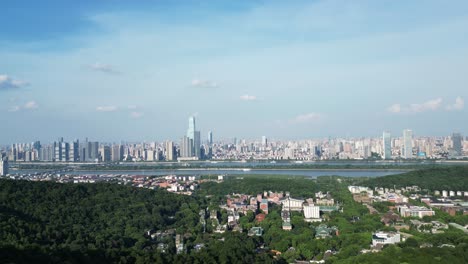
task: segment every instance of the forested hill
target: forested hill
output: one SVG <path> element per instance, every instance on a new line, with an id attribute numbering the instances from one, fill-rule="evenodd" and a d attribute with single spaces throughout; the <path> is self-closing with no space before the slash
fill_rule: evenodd
<path id="1" fill-rule="evenodd" d="M 433 167 L 429 169 L 418 170 L 398 175 L 392 175 L 374 178 L 367 181 L 363 184 L 372 187 L 387 187 L 389 188 L 394 186 L 399 187 L 403 187 L 416 185 L 422 188 L 422 189 L 437 190 L 468 191 L 468 166 L 448 166 L 446 167 Z"/>
<path id="2" fill-rule="evenodd" d="M 14 263 L 35 261 L 58 262 L 71 259 L 75 262 L 87 262 L 93 260 L 108 262 L 135 259 L 135 255 L 149 249 L 148 239 L 144 235 L 146 230 L 173 228 L 187 232 L 198 224 L 198 205 L 192 197 L 172 194 L 165 191 L 156 191 L 122 186 L 115 184 L 63 184 L 48 182 L 37 182 L 0 180 L 0 260 Z"/>

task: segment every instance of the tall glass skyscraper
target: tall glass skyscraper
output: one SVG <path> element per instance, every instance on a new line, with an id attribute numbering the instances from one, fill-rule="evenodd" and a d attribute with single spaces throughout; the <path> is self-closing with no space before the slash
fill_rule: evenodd
<path id="1" fill-rule="evenodd" d="M 191 139 L 192 144 L 191 149 L 191 155 L 189 156 L 194 156 L 200 158 L 200 148 L 201 144 L 200 139 L 200 131 L 196 131 L 196 126 L 195 117 L 191 116 L 189 119 L 189 127 L 187 131 L 187 138 Z"/>
<path id="2" fill-rule="evenodd" d="M 392 152 L 391 149 L 391 135 L 389 132 L 385 131 L 384 133 L 383 131 L 383 158 L 387 160 L 391 159 Z"/>
<path id="3" fill-rule="evenodd" d="M 189 116 L 189 126 L 187 132 L 187 137 L 193 140 L 195 137 L 196 126 L 195 121 L 195 117 L 191 116 L 190 118 Z"/>
<path id="4" fill-rule="evenodd" d="M 462 142 L 463 138 L 460 133 L 453 133 L 452 135 L 452 139 L 454 155 L 457 156 L 462 156 Z"/>
<path id="5" fill-rule="evenodd" d="M 410 159 L 413 158 L 412 142 L 413 136 L 413 131 L 408 129 L 404 129 L 406 130 L 403 130 L 403 142 L 402 157 L 406 159 Z"/>

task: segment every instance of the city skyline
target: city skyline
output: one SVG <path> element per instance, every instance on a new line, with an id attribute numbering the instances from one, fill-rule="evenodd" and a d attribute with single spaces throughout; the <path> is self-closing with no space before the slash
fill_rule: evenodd
<path id="1" fill-rule="evenodd" d="M 5 124 L 0 142 L 25 141 L 30 138 L 54 139 L 57 135 L 81 138 L 88 136 L 116 141 L 124 139 L 133 140 L 172 139 L 186 128 L 182 120 L 191 115 L 200 117 L 199 127 L 204 131 L 212 130 L 218 138 L 236 137 L 251 138 L 267 134 L 273 138 L 297 138 L 379 135 L 384 129 L 393 134 L 409 127 L 418 134 L 435 135 L 448 135 L 454 131 L 467 134 L 468 124 L 458 121 L 467 114 L 463 101 L 468 97 L 468 77 L 464 71 L 468 65 L 468 2 L 454 0 L 451 5 L 436 0 L 417 3 L 361 1 L 344 3 L 339 1 L 268 1 L 210 1 L 189 3 L 157 1 L 141 1 L 137 6 L 130 1 L 71 2 L 43 1 L 34 8 L 22 9 L 22 1 L 10 1 L 1 6 L 6 12 L 0 19 L 7 26 L 0 35 L 0 123 Z"/>

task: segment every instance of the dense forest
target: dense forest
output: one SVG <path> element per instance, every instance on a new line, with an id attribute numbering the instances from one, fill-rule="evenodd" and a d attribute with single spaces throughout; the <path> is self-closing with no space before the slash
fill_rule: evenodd
<path id="1" fill-rule="evenodd" d="M 204 199 L 169 193 L 163 190 L 147 190 L 113 184 L 63 184 L 48 182 L 37 182 L 0 180 L 0 256 L 2 262 L 21 263 L 57 263 L 102 262 L 139 263 L 177 263 L 266 262 L 270 259 L 268 255 L 253 254 L 258 242 L 242 233 L 228 233 L 224 238 L 224 243 L 215 239 L 204 240 L 199 223 L 199 210 L 205 203 Z M 199 252 L 176 255 L 174 241 L 170 241 L 168 252 L 164 254 L 156 250 L 156 245 L 144 234 L 149 230 L 159 230 L 173 229 L 187 238 L 186 243 L 206 242 L 206 248 Z"/>
<path id="2" fill-rule="evenodd" d="M 427 189 L 432 191 L 437 190 L 468 191 L 468 166 L 448 166 L 446 167 L 441 167 L 411 171 L 403 174 L 393 175 L 382 177 L 378 177 L 368 180 L 364 184 L 370 187 L 382 187 L 393 188 L 393 186 L 399 187 L 403 187 L 417 185 L 423 189 Z"/>
<path id="3" fill-rule="evenodd" d="M 178 195 L 162 190 L 151 190 L 107 183 L 89 184 L 63 184 L 48 182 L 37 182 L 0 180 L 0 260 L 7 263 L 79 263 L 88 262 L 111 263 L 290 263 L 296 260 L 326 259 L 327 263 L 449 263 L 468 263 L 468 236 L 453 227 L 443 234 L 425 234 L 412 230 L 404 231 L 414 236 L 405 242 L 395 246 L 385 247 L 382 252 L 373 254 L 361 254 L 360 250 L 369 248 L 372 232 L 377 230 L 394 231 L 393 227 L 384 227 L 379 215 L 370 214 L 366 206 L 355 202 L 346 186 L 356 183 L 360 179 L 328 176 L 315 179 L 297 177 L 263 176 L 227 177 L 222 183 L 210 182 L 201 183 L 199 190 L 192 196 Z M 320 223 L 305 223 L 302 213 L 293 212 L 291 216 L 292 231 L 282 230 L 281 207 L 270 203 L 270 212 L 261 223 L 256 222 L 254 213 L 241 214 L 239 222 L 242 232 L 213 233 L 212 219 L 207 218 L 207 227 L 205 233 L 200 221 L 199 211 L 206 208 L 218 208 L 220 223 L 226 224 L 227 212 L 219 209 L 219 204 L 226 201 L 225 194 L 242 193 L 253 195 L 269 190 L 274 191 L 289 191 L 293 197 L 311 198 L 318 191 L 330 192 L 335 200 L 342 206 L 343 210 L 322 215 L 327 225 L 337 227 L 340 235 L 322 239 L 315 239 L 315 229 Z M 158 249 L 158 242 L 145 234 L 149 231 L 172 232 L 172 236 L 164 241 L 169 246 L 165 252 Z M 372 179 L 385 181 L 389 178 L 402 177 L 411 182 L 411 175 L 428 175 L 428 170 Z M 174 239 L 175 233 L 183 236 L 186 249 L 183 253 L 177 255 Z M 436 216 L 430 219 L 453 223 L 454 218 L 445 213 L 438 211 Z M 262 237 L 247 236 L 247 231 L 256 225 L 264 229 Z M 450 172 L 442 170 L 433 174 L 458 175 L 465 170 L 450 167 Z M 386 203 L 377 208 L 383 213 L 387 208 Z M 425 244 L 432 244 L 432 248 L 419 248 Z M 204 245 L 200 250 L 195 250 L 195 245 Z M 325 251 L 334 252 L 326 257 Z M 282 252 L 278 256 L 273 252 Z"/>

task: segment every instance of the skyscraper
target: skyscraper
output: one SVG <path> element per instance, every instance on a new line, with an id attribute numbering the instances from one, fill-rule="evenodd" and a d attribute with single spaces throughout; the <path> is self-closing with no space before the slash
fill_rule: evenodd
<path id="1" fill-rule="evenodd" d="M 195 135 L 196 126 L 195 121 L 195 117 L 191 116 L 190 118 L 189 116 L 189 126 L 187 132 L 187 137 L 191 139 L 194 139 Z"/>
<path id="2" fill-rule="evenodd" d="M 180 156 L 184 158 L 191 157 L 192 157 L 193 150 L 192 145 L 193 147 L 193 140 L 190 138 L 186 136 L 185 135 L 182 139 L 180 147 Z"/>
<path id="3" fill-rule="evenodd" d="M 266 136 L 262 136 L 262 144 L 265 148 L 267 146 L 268 142 L 268 141 Z"/>
<path id="4" fill-rule="evenodd" d="M 80 161 L 79 160 L 79 141 L 77 140 L 78 141 L 71 142 L 69 146 L 69 161 L 74 162 Z"/>
<path id="5" fill-rule="evenodd" d="M 200 159 L 201 157 L 200 152 L 201 148 L 200 131 L 195 131 L 193 142 L 193 156 L 194 156 Z"/>
<path id="6" fill-rule="evenodd" d="M 190 149 L 191 151 L 188 157 L 192 157 L 194 156 L 200 158 L 200 148 L 201 144 L 200 139 L 200 131 L 196 131 L 196 124 L 195 117 L 191 116 L 189 119 L 189 127 L 187 131 L 187 139 L 188 137 L 191 141 L 191 145 L 192 144 Z"/>
<path id="7" fill-rule="evenodd" d="M 208 145 L 211 146 L 212 146 L 213 142 L 213 136 L 212 131 L 209 131 L 208 134 Z"/>
<path id="8" fill-rule="evenodd" d="M 9 166 L 8 163 L 8 158 L 3 156 L 0 152 L 0 176 L 6 176 L 8 174 L 8 170 Z"/>
<path id="9" fill-rule="evenodd" d="M 455 156 L 462 156 L 462 142 L 463 138 L 460 133 L 453 133 L 452 136 L 453 147 L 453 151 Z"/>
<path id="10" fill-rule="evenodd" d="M 111 160 L 114 161 L 121 161 L 123 158 L 123 146 L 121 145 L 117 145 L 117 144 L 112 146 L 111 155 Z"/>
<path id="11" fill-rule="evenodd" d="M 171 161 L 175 160 L 174 142 L 172 141 L 167 141 L 166 144 L 166 159 L 167 161 Z"/>
<path id="12" fill-rule="evenodd" d="M 408 129 L 404 129 L 406 130 L 403 130 L 403 142 L 402 157 L 406 159 L 410 159 L 413 158 L 412 142 L 413 136 L 413 131 Z"/>
<path id="13" fill-rule="evenodd" d="M 387 159 L 385 160 L 391 159 L 392 152 L 391 149 L 391 135 L 389 132 L 385 131 L 383 133 L 383 159 Z"/>

